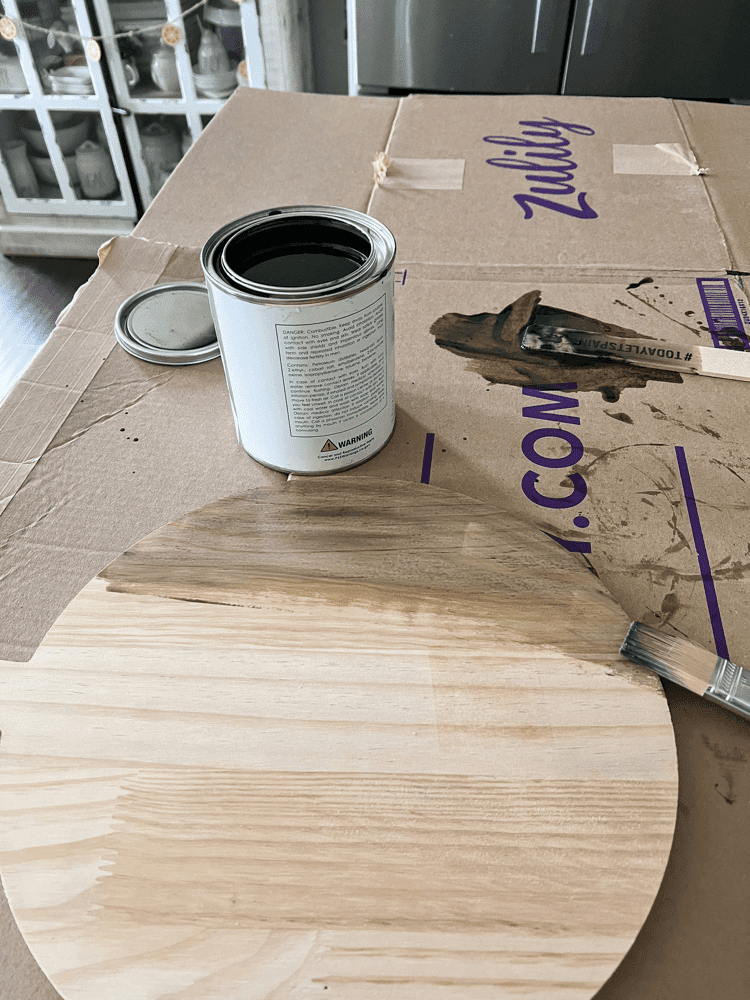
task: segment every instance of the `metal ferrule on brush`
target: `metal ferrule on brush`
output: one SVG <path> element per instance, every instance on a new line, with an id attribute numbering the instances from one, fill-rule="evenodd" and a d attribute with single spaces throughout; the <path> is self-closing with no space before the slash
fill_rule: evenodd
<path id="1" fill-rule="evenodd" d="M 640 622 L 632 622 L 620 650 L 621 654 L 635 662 L 652 670 L 659 675 L 731 710 L 750 720 L 750 672 L 726 659 L 702 648 L 681 637 L 670 636 Z"/>

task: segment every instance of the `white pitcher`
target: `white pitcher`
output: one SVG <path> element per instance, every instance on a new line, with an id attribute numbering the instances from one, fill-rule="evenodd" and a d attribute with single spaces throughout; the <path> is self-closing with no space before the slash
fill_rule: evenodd
<path id="1" fill-rule="evenodd" d="M 162 42 L 160 48 L 152 56 L 150 64 L 150 74 L 155 85 L 164 93 L 173 94 L 180 92 L 180 84 L 174 48 Z"/>

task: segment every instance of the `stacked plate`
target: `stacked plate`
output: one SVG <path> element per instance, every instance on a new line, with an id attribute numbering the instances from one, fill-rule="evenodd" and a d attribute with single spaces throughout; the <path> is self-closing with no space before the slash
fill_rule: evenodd
<path id="1" fill-rule="evenodd" d="M 48 70 L 48 76 L 52 94 L 81 95 L 91 95 L 95 92 L 89 69 L 85 66 L 65 66 L 57 69 Z"/>
<path id="2" fill-rule="evenodd" d="M 197 65 L 193 65 L 193 73 L 197 92 L 203 96 L 214 99 L 223 99 L 229 96 L 238 85 L 237 74 L 237 64 L 233 61 L 229 71 L 209 74 L 199 74 Z"/>

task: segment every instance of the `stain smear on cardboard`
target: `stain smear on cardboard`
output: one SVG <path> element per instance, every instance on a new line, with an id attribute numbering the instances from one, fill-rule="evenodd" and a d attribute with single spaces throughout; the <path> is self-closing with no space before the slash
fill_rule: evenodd
<path id="1" fill-rule="evenodd" d="M 447 313 L 433 323 L 430 331 L 439 347 L 470 360 L 467 369 L 480 375 L 489 383 L 522 386 L 575 382 L 579 391 L 599 391 L 607 402 L 616 402 L 624 388 L 644 388 L 650 381 L 682 383 L 682 377 L 676 372 L 635 366 L 622 362 L 601 361 L 597 359 L 527 352 L 520 346 L 521 332 L 532 317 L 546 325 L 563 326 L 598 334 L 637 338 L 641 336 L 635 331 L 580 314 L 540 304 L 541 292 L 534 290 L 526 293 L 498 313 L 487 312 L 471 315 Z"/>

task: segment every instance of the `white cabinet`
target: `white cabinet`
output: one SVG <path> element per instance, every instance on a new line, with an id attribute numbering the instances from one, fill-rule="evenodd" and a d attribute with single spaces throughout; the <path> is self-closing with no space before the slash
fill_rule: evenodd
<path id="1" fill-rule="evenodd" d="M 0 216 L 0 251 L 60 255 L 89 256 L 110 236 L 131 231 L 138 213 L 101 63 L 67 41 L 69 60 L 83 64 L 66 75 L 50 71 L 54 57 L 44 32 L 25 28 L 22 22 L 42 24 L 40 19 L 19 10 L 17 0 L 2 0 L 5 34 L 15 32 L 15 37 L 0 44 L 0 109 L 0 194 L 2 201 Z M 65 10 L 63 27 L 86 40 L 94 34 L 84 0 L 74 0 Z M 84 150 L 75 154 L 85 142 Z"/>
<path id="2" fill-rule="evenodd" d="M 148 206 L 176 162 L 198 136 L 229 95 L 239 85 L 265 87 L 265 72 L 257 8 L 254 0 L 211 0 L 197 10 L 184 16 L 179 0 L 149 0 L 135 3 L 131 0 L 92 0 L 104 38 L 103 44 L 111 73 L 114 103 L 128 114 L 121 121 L 143 208 Z M 198 73 L 198 54 L 205 29 L 219 42 L 227 68 L 211 77 Z M 141 33 L 131 38 L 113 37 L 138 27 Z M 162 34 L 175 44 L 164 44 Z M 138 18 L 133 17 L 133 9 L 138 9 Z"/>
<path id="3" fill-rule="evenodd" d="M 256 0 L 208 0 L 194 10 L 190 0 L 87 0 L 75 0 L 60 9 L 58 0 L 0 0 L 0 12 L 13 39 L 0 38 L 0 252 L 90 257 L 110 236 L 129 233 L 176 163 L 237 85 L 266 87 L 266 73 Z M 200 41 L 207 29 L 206 43 L 220 42 L 226 69 L 220 77 L 197 74 Z M 50 26 L 68 31 L 83 40 L 56 37 L 57 62 L 80 63 L 78 67 L 51 68 L 53 58 L 45 32 L 23 24 L 42 25 L 41 10 L 48 28 L 51 9 L 61 18 Z M 91 165 L 79 147 L 88 140 L 89 160 L 99 158 L 99 185 L 88 183 L 84 168 Z M 99 44 L 102 61 L 92 58 L 85 43 L 95 35 L 104 36 Z M 173 44 L 162 44 L 162 34 Z M 61 53 L 60 44 L 73 51 Z"/>

